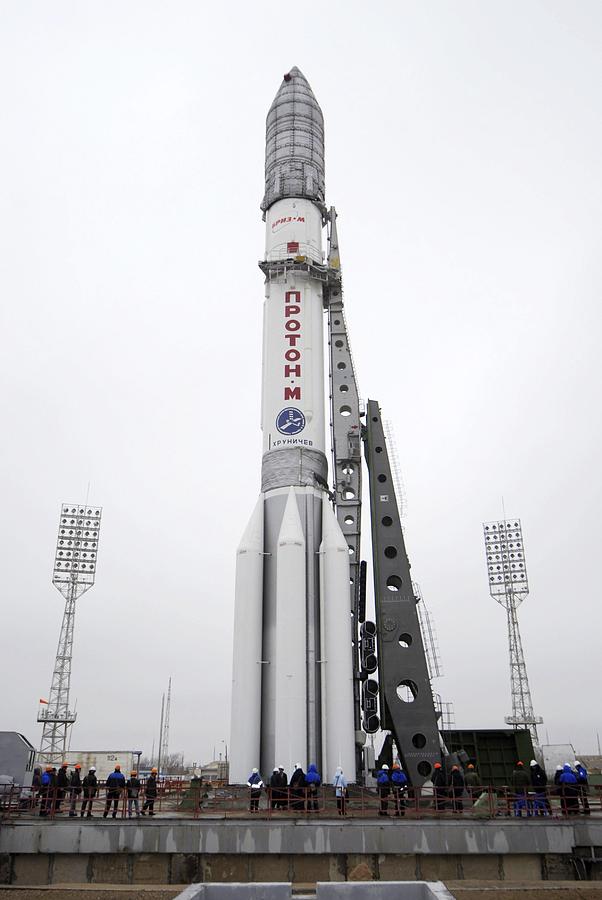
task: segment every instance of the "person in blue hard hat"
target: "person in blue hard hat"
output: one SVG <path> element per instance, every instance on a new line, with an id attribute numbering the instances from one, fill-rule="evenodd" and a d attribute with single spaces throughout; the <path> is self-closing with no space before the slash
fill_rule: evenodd
<path id="1" fill-rule="evenodd" d="M 378 771 L 376 777 L 377 786 L 380 800 L 379 816 L 388 816 L 388 804 L 391 787 L 389 768 L 388 764 L 383 764 L 381 768 Z"/>

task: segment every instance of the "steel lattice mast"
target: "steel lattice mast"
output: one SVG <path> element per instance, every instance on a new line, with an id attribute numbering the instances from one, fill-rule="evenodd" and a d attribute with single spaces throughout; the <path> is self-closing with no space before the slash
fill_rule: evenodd
<path id="1" fill-rule="evenodd" d="M 76 602 L 79 597 L 94 585 L 102 508 L 71 504 L 64 504 L 61 509 L 52 582 L 66 600 L 47 707 L 37 715 L 43 726 L 39 758 L 50 763 L 61 762 L 67 748 L 68 729 L 76 721 L 76 713 L 69 708 L 69 700 Z"/>
<path id="2" fill-rule="evenodd" d="M 521 524 L 520 519 L 483 523 L 490 590 L 491 596 L 506 609 L 507 615 L 512 705 L 512 715 L 505 718 L 505 722 L 517 728 L 522 727 L 530 731 L 534 748 L 540 747 L 536 726 L 544 721 L 534 713 L 521 638 L 518 621 L 518 608 L 529 592 Z"/>

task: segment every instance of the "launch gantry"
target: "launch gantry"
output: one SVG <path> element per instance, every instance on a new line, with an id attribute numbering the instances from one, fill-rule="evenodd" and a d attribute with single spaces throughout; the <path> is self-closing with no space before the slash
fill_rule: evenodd
<path id="1" fill-rule="evenodd" d="M 429 670 L 417 607 L 420 597 L 415 595 L 404 539 L 393 471 L 378 402 L 370 400 L 362 411 L 344 314 L 336 214 L 334 207 L 329 212 L 328 282 L 324 292 L 328 317 L 331 426 L 334 482 L 334 504 L 340 526 L 349 547 L 350 579 L 350 622 L 354 664 L 354 688 L 357 772 L 363 772 L 362 750 L 365 733 L 373 733 L 380 729 L 390 730 L 412 785 L 421 784 L 430 776 L 434 765 L 441 757 L 438 717 L 433 698 Z M 365 620 L 365 569 L 360 560 L 362 443 L 369 473 L 374 588 L 376 623 Z M 378 669 L 378 681 L 370 677 Z"/>

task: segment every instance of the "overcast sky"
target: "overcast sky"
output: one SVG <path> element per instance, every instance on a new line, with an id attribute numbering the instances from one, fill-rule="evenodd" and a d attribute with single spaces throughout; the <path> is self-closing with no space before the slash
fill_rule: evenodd
<path id="1" fill-rule="evenodd" d="M 0 204 L 1 546 L 0 729 L 21 731 L 38 746 L 37 701 L 48 694 L 64 601 L 50 582 L 60 503 L 90 501 L 104 508 L 96 586 L 78 604 L 72 690 L 78 713 L 71 749 L 141 749 L 149 753 L 158 730 L 161 694 L 173 675 L 170 749 L 204 762 L 228 741 L 235 548 L 259 492 L 262 276 L 256 265 L 263 252 L 262 198 L 265 115 L 286 70 L 298 64 L 311 84 L 325 116 L 327 200 L 337 206 L 348 320 L 362 395 L 377 399 L 395 428 L 407 497 L 406 535 L 414 574 L 436 619 L 445 674 L 437 689 L 454 704 L 459 728 L 502 727 L 511 711 L 505 613 L 489 596 L 480 523 L 507 514 L 522 518 L 531 591 L 519 615 L 536 714 L 543 715 L 542 742 L 573 742 L 579 753 L 595 752 L 600 678 L 601 337 L 602 139 L 602 6 L 598 1 L 402 2 L 240 3 L 4 0 L 0 5 Z"/>

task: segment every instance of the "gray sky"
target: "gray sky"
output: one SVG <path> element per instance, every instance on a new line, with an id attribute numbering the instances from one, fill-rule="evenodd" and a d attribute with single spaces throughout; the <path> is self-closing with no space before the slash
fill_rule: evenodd
<path id="1" fill-rule="evenodd" d="M 285 71 L 298 64 L 314 88 L 326 122 L 327 200 L 337 206 L 348 318 L 362 394 L 380 400 L 384 416 L 394 423 L 408 499 L 406 533 L 414 574 L 436 619 L 445 672 L 437 690 L 454 702 L 458 727 L 500 727 L 510 708 L 505 612 L 489 597 L 480 522 L 507 514 L 522 517 L 531 592 L 519 615 L 535 707 L 552 742 L 573 741 L 580 753 L 593 751 L 602 722 L 598 710 L 600 626 L 598 567 L 601 505 L 600 324 L 602 6 L 597 2 L 420 2 L 240 3 L 3 1 L 0 10 L 0 89 L 3 126 L 0 153 L 1 531 L 2 606 L 0 728 L 20 730 L 38 745 L 37 700 L 48 695 L 63 602 L 50 580 L 60 502 L 89 500 L 105 507 L 96 586 L 79 603 L 72 686 L 79 712 L 72 748 L 150 750 L 168 677 L 174 678 L 170 748 L 204 761 L 228 739 L 235 548 L 259 492 L 262 275 L 257 268 L 265 237 L 258 204 L 263 193 L 264 118 Z"/>

